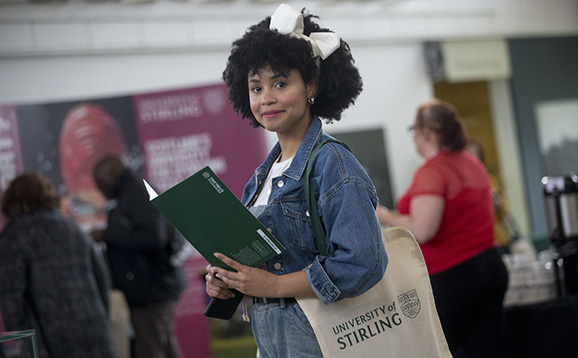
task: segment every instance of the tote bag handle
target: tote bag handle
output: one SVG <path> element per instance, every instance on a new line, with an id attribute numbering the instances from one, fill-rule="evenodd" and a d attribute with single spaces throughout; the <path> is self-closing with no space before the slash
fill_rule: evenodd
<path id="1" fill-rule="evenodd" d="M 316 154 L 323 145 L 329 142 L 334 142 L 343 146 L 351 152 L 351 149 L 343 142 L 336 139 L 327 139 L 315 146 L 312 151 L 308 159 L 304 176 L 304 189 L 308 210 L 312 224 L 317 245 L 321 255 L 327 257 L 326 237 L 324 229 L 320 219 L 314 192 L 312 188 L 312 178 L 313 160 Z"/>

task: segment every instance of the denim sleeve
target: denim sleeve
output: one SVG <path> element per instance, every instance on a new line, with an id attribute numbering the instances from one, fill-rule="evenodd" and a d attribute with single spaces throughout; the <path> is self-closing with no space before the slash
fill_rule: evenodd
<path id="1" fill-rule="evenodd" d="M 343 179 L 339 182 L 334 181 L 330 187 L 321 184 L 321 193 L 318 202 L 321 217 L 325 227 L 328 252 L 328 256 L 317 256 L 313 263 L 306 268 L 307 279 L 319 299 L 326 304 L 348 297 L 358 296 L 372 287 L 382 278 L 388 261 L 384 248 L 381 233 L 381 229 L 375 213 L 376 196 L 372 185 L 368 178 L 346 175 L 334 171 L 340 171 L 338 166 L 334 166 L 334 170 L 328 168 L 322 169 L 333 178 L 341 176 Z"/>

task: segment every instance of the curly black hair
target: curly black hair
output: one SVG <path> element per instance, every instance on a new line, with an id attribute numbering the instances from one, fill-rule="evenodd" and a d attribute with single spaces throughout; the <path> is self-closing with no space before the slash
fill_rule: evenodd
<path id="1" fill-rule="evenodd" d="M 276 30 L 269 30 L 271 17 L 267 17 L 259 23 L 248 28 L 243 36 L 233 42 L 230 56 L 223 74 L 223 78 L 228 88 L 228 96 L 237 114 L 244 118 L 248 118 L 254 127 L 261 126 L 254 116 L 250 108 L 248 87 L 248 77 L 269 65 L 274 72 L 286 74 L 295 69 L 299 71 L 303 80 L 306 84 L 318 80 L 318 85 L 314 103 L 311 107 L 312 114 L 323 118 L 328 122 L 339 121 L 343 111 L 355 102 L 363 87 L 361 78 L 356 67 L 348 44 L 342 39 L 340 47 L 325 60 L 314 58 L 311 46 L 308 41 L 280 33 Z M 309 14 L 303 8 L 304 34 L 308 36 L 312 32 L 331 32 L 331 30 L 322 28 L 312 20 L 318 16 Z"/>

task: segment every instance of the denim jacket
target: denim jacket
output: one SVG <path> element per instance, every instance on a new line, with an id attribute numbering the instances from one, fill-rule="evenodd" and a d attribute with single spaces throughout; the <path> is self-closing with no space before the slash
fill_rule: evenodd
<path id="1" fill-rule="evenodd" d="M 255 211 L 257 217 L 288 250 L 265 263 L 269 272 L 280 275 L 305 270 L 308 282 L 319 299 L 326 304 L 345 298 L 359 295 L 372 287 L 382 278 L 388 261 L 383 245 L 380 226 L 374 210 L 378 201 L 376 191 L 368 175 L 353 155 L 344 147 L 335 143 L 327 143 L 315 154 L 312 185 L 326 234 L 328 256 L 320 256 L 314 236 L 304 195 L 303 176 L 307 160 L 314 146 L 330 136 L 322 131 L 322 122 L 315 116 L 291 164 L 280 177 L 273 178 L 272 190 L 267 205 Z M 250 207 L 267 176 L 269 170 L 282 150 L 278 142 L 244 188 L 242 202 Z"/>

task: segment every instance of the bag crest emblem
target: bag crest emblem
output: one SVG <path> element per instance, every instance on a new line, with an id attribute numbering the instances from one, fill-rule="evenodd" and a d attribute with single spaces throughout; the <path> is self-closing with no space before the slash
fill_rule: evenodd
<path id="1" fill-rule="evenodd" d="M 418 295 L 415 289 L 409 291 L 399 295 L 397 298 L 402 311 L 405 316 L 409 318 L 415 318 L 419 314 L 421 307 L 421 303 L 419 299 Z"/>

